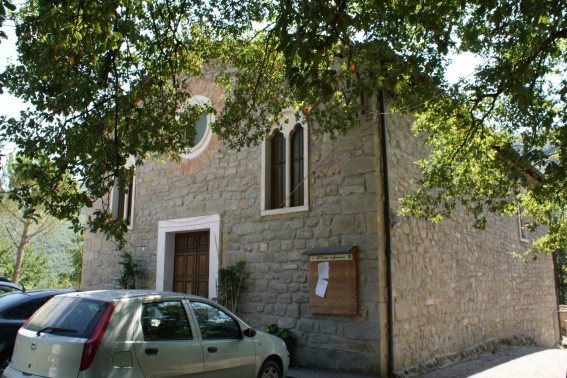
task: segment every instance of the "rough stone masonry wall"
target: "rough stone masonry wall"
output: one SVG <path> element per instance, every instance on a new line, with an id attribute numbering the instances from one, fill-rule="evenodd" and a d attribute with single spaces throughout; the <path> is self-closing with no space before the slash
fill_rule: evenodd
<path id="1" fill-rule="evenodd" d="M 556 303 L 552 260 L 550 256 L 541 256 L 537 261 L 524 264 L 512 256 L 510 252 L 524 252 L 530 244 L 520 241 L 516 216 L 508 217 L 491 216 L 484 232 L 473 228 L 473 218 L 459 212 L 455 217 L 437 225 L 407 217 L 401 219 L 401 225 L 392 231 L 395 316 L 395 367 L 397 371 L 408 367 L 426 363 L 437 357 L 457 353 L 490 340 L 522 335 L 532 338 L 540 345 L 553 346 L 558 341 Z M 390 191 L 394 211 L 401 205 L 396 201 L 411 189 L 410 180 L 416 177 L 416 151 L 424 151 L 421 141 L 411 137 L 402 116 L 388 116 Z"/>
<path id="2" fill-rule="evenodd" d="M 207 150 L 211 155 L 207 163 L 184 161 L 180 164 L 148 162 L 137 170 L 134 227 L 129 233 L 130 249 L 145 265 L 148 275 L 144 286 L 154 288 L 158 221 L 221 213 L 221 261 L 225 264 L 245 260 L 247 264 L 243 291 L 240 296 L 237 313 L 252 325 L 262 329 L 273 322 L 282 328 L 289 328 L 299 338 L 294 360 L 298 364 L 329 369 L 379 373 L 379 338 L 377 294 L 377 225 L 374 150 L 374 129 L 362 127 L 335 141 L 323 136 L 311 134 L 309 140 L 310 197 L 308 212 L 266 216 L 260 216 L 261 147 L 246 148 L 239 152 L 231 151 L 220 143 Z M 312 315 L 309 310 L 308 275 L 308 257 L 301 255 L 307 248 L 345 245 L 358 244 L 359 297 L 360 309 L 358 316 Z M 114 246 L 99 236 L 86 235 L 82 289 L 114 288 L 120 273 Z"/>
<path id="3" fill-rule="evenodd" d="M 311 134 L 309 140 L 310 195 L 308 212 L 261 217 L 260 212 L 260 147 L 247 148 L 239 152 L 231 151 L 215 139 L 202 158 L 177 164 L 150 162 L 139 168 L 136 179 L 134 227 L 129 234 L 129 250 L 142 261 L 149 274 L 143 286 L 154 289 L 156 274 L 157 226 L 159 221 L 215 214 L 221 214 L 221 261 L 226 264 L 244 259 L 247 263 L 246 275 L 237 313 L 260 330 L 271 323 L 291 330 L 299 337 L 295 360 L 299 365 L 376 374 L 380 372 L 380 352 L 385 336 L 380 334 L 379 292 L 379 259 L 383 259 L 383 239 L 376 232 L 382 228 L 382 215 L 375 210 L 381 206 L 379 166 L 375 150 L 376 124 L 367 124 L 335 140 Z M 403 218 L 400 227 L 392 229 L 395 314 L 394 335 L 396 371 L 424 363 L 435 357 L 463 350 L 489 339 L 521 334 L 532 337 L 544 346 L 556 342 L 554 331 L 555 302 L 550 258 L 524 265 L 510 257 L 510 252 L 526 247 L 519 242 L 516 219 L 493 219 L 484 233 L 473 229 L 469 217 L 460 215 L 440 225 L 433 225 L 410 218 Z M 358 244 L 359 294 L 360 307 L 358 316 L 312 315 L 309 310 L 308 291 L 308 260 L 302 254 L 307 248 Z M 410 135 L 407 118 L 388 116 L 390 190 L 393 208 L 399 207 L 396 199 L 407 193 L 417 172 L 415 168 L 416 152 L 423 151 L 421 144 Z M 118 254 L 114 245 L 98 235 L 86 234 L 82 289 L 115 288 L 119 274 Z"/>
<path id="4" fill-rule="evenodd" d="M 274 323 L 283 328 L 290 328 L 298 337 L 298 348 L 294 356 L 295 363 L 305 366 L 347 371 L 375 373 L 379 372 L 377 283 L 377 224 L 373 129 L 360 128 L 334 142 L 320 135 L 310 135 L 310 209 L 308 213 L 259 217 L 257 207 L 228 220 L 223 234 L 227 254 L 234 259 L 246 258 L 250 268 L 240 311 L 253 325 L 264 325 Z M 346 245 L 358 244 L 359 288 L 360 311 L 358 316 L 312 315 L 309 310 L 308 275 L 308 258 L 301 255 L 307 248 Z"/>

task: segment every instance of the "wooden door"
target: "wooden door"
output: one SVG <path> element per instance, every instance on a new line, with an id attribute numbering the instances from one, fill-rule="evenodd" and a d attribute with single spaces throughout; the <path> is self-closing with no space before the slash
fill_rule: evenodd
<path id="1" fill-rule="evenodd" d="M 209 272 L 209 239 L 210 235 L 209 231 L 195 232 L 176 234 L 175 239 L 174 283 L 174 291 L 198 295 L 208 298 Z"/>

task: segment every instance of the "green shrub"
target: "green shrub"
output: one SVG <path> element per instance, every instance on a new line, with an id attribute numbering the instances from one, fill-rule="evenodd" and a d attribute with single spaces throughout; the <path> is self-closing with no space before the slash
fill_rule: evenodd
<path id="1" fill-rule="evenodd" d="M 297 342 L 297 337 L 290 329 L 286 328 L 281 328 L 275 324 L 271 324 L 267 326 L 268 333 L 269 333 L 282 339 L 286 345 L 291 357 L 293 357 L 293 353 Z"/>
<path id="2" fill-rule="evenodd" d="M 224 268 L 220 268 L 218 272 L 217 293 L 217 301 L 224 306 L 233 312 L 236 312 L 236 308 L 240 291 L 241 290 L 246 262 L 244 261 L 240 261 L 235 264 Z"/>

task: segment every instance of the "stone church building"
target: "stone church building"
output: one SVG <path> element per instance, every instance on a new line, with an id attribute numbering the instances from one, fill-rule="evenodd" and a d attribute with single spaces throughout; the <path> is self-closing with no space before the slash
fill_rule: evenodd
<path id="1" fill-rule="evenodd" d="M 275 125 L 262 144 L 237 151 L 230 150 L 206 127 L 215 117 L 204 113 L 197 123 L 197 144 L 177 161 L 150 161 L 137 168 L 126 196 L 111 194 L 115 215 L 125 217 L 129 224 L 127 249 L 144 267 L 146 274 L 142 287 L 163 290 L 185 291 L 216 298 L 218 269 L 243 260 L 247 263 L 236 313 L 253 326 L 263 330 L 271 323 L 290 330 L 299 338 L 292 358 L 295 365 L 385 376 L 389 370 L 407 376 L 469 353 L 514 340 L 532 340 L 543 346 L 554 346 L 559 339 L 553 263 L 550 256 L 541 256 L 537 261 L 524 264 L 510 254 L 526 250 L 532 238 L 523 228 L 520 216 L 490 217 L 486 231 L 475 230 L 472 218 L 463 213 L 436 225 L 414 218 L 395 215 L 400 206 L 398 199 L 411 191 L 411 181 L 419 174 L 414 162 L 425 155 L 424 144 L 410 133 L 411 117 L 398 114 L 386 114 L 386 150 L 382 147 L 379 119 L 370 112 L 361 121 L 361 125 L 336 139 L 310 132 L 310 124 L 296 120 L 293 112 L 283 114 L 290 121 Z M 103 235 L 85 234 L 82 290 L 119 288 L 120 252 Z M 221 90 L 205 79 L 194 81 L 190 89 L 196 104 L 212 103 L 220 113 L 222 106 Z M 384 173 L 383 151 L 387 154 L 387 177 Z M 389 203 L 384 189 L 387 181 Z"/>

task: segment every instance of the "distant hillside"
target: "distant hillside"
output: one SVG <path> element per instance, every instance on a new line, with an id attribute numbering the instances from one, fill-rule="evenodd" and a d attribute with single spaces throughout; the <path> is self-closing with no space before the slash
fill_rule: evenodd
<path id="1" fill-rule="evenodd" d="M 42 251 L 47 258 L 47 266 L 45 272 L 45 277 L 43 281 L 38 287 L 43 287 L 52 286 L 48 283 L 55 281 L 59 273 L 68 271 L 71 264 L 71 258 L 66 249 L 75 244 L 75 235 L 73 231 L 70 227 L 71 223 L 65 223 L 56 230 L 31 245 L 37 251 Z M 0 237 L 8 237 L 7 231 L 4 227 L 0 227 Z M 14 248 L 14 254 L 16 253 Z"/>
<path id="2" fill-rule="evenodd" d="M 49 278 L 56 277 L 60 273 L 68 270 L 71 264 L 71 257 L 67 252 L 67 248 L 75 244 L 75 235 L 69 224 L 68 224 L 61 227 L 56 231 L 40 242 L 33 245 L 36 250 L 42 250 L 47 257 L 48 263 L 46 273 L 46 278 L 45 283 L 49 282 Z"/>

